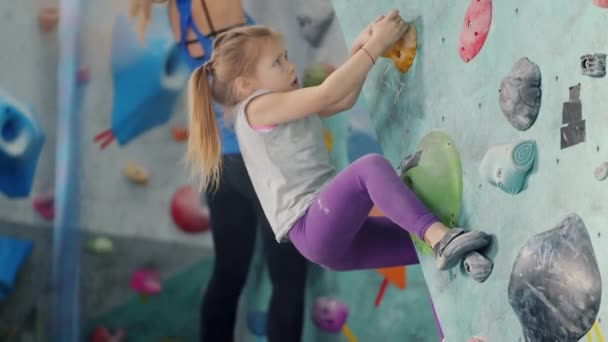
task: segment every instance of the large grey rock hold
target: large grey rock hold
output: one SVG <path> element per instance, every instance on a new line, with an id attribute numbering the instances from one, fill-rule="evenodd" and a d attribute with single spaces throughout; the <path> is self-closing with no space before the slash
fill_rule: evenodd
<path id="1" fill-rule="evenodd" d="M 513 127 L 521 131 L 527 130 L 535 123 L 540 109 L 541 101 L 541 74 L 538 65 L 532 62 L 528 58 L 524 57 L 516 62 L 509 74 L 501 82 L 499 93 L 499 103 L 502 111 Z"/>
<path id="2" fill-rule="evenodd" d="M 534 236 L 526 242 L 519 252 L 512 271 L 508 288 L 509 301 L 521 324 L 526 342 L 538 342 L 543 341 L 566 342 L 577 341 L 584 336 L 593 325 L 599 310 L 602 291 L 600 272 L 589 235 L 582 219 L 577 214 L 569 214 L 557 227 Z"/>

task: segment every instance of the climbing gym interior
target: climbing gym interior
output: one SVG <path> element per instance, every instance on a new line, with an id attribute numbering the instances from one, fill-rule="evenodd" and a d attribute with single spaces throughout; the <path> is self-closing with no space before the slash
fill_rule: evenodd
<path id="1" fill-rule="evenodd" d="M 336 271 L 307 261 L 299 327 L 302 342 L 514 342 L 602 342 L 608 328 L 602 278 L 606 276 L 607 249 L 602 248 L 608 229 L 608 164 L 608 84 L 606 72 L 608 0 L 501 1 L 489 0 L 422 1 L 368 0 L 22 0 L 0 3 L 0 341 L 13 342 L 181 342 L 200 341 L 204 333 L 201 304 L 220 263 L 247 270 L 234 305 L 219 301 L 220 312 L 234 312 L 230 335 L 238 342 L 300 342 L 272 337 L 280 315 L 271 313 L 273 293 L 277 291 L 263 224 L 251 231 L 251 253 L 232 239 L 233 257 L 252 254 L 239 265 L 218 258 L 220 246 L 213 236 L 224 228 L 211 222 L 218 215 L 184 162 L 189 138 L 188 84 L 193 71 L 207 60 L 216 36 L 235 27 L 260 23 L 281 33 L 302 88 L 318 86 L 348 59 L 351 45 L 365 26 L 395 8 L 409 25 L 405 34 L 375 61 L 354 107 L 322 121 L 322 141 L 333 165 L 339 171 L 371 152 L 382 155 L 390 162 L 403 181 L 446 227 L 483 230 L 493 239 L 488 248 L 467 254 L 456 267 L 441 272 L 435 265 L 434 250 L 412 235 L 419 262 L 413 265 L 351 271 Z M 367 215 L 380 218 L 385 214 L 375 206 Z M 228 216 L 245 217 L 236 205 Z M 288 272 L 290 263 L 275 259 Z"/>

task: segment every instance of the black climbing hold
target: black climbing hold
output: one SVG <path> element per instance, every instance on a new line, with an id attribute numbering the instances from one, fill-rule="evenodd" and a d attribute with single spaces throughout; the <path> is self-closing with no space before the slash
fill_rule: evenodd
<path id="1" fill-rule="evenodd" d="M 485 281 L 489 277 L 492 272 L 493 268 L 493 262 L 478 252 L 474 251 L 466 255 L 463 259 L 463 265 L 466 273 L 470 275 L 474 280 L 481 283 Z"/>
<path id="2" fill-rule="evenodd" d="M 534 123 L 538 115 L 541 103 L 541 74 L 538 65 L 532 62 L 528 58 L 524 57 L 518 60 L 512 68 L 511 72 L 501 82 L 500 88 L 499 103 L 502 111 L 505 116 L 517 130 L 524 131 L 530 128 Z"/>
<path id="3" fill-rule="evenodd" d="M 581 73 L 586 76 L 595 77 L 602 77 L 606 75 L 606 54 L 600 53 L 596 53 L 594 54 L 587 54 L 580 57 L 581 63 Z"/>
<path id="4" fill-rule="evenodd" d="M 547 341 L 579 341 L 593 325 L 599 310 L 602 290 L 600 272 L 589 235 L 582 219 L 576 214 L 568 214 L 557 227 L 530 238 L 520 250 L 514 264 L 508 288 L 509 301 L 520 322 L 526 342 Z"/>

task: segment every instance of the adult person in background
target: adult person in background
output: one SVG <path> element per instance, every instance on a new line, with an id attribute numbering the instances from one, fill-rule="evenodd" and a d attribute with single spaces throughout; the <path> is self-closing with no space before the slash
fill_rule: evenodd
<path id="1" fill-rule="evenodd" d="M 264 255 L 267 262 L 273 290 L 268 309 L 267 338 L 269 342 L 300 342 L 302 332 L 307 266 L 307 262 L 291 244 L 278 244 L 262 210 L 243 161 L 234 131 L 224 117 L 220 108 L 214 105 L 222 146 L 222 176 L 216 190 L 209 190 L 204 193 L 210 209 L 215 256 L 213 272 L 200 305 L 200 342 L 229 342 L 234 340 L 234 329 L 239 298 L 245 283 L 254 250 L 257 226 L 262 230 Z M 154 4 L 168 6 L 169 21 L 176 41 L 183 51 L 191 71 L 206 62 L 211 56 L 213 39 L 220 33 L 235 27 L 254 24 L 253 20 L 244 12 L 241 0 L 131 0 L 130 16 L 138 21 L 137 26 L 139 35 L 143 38 L 152 13 L 151 9 Z"/>

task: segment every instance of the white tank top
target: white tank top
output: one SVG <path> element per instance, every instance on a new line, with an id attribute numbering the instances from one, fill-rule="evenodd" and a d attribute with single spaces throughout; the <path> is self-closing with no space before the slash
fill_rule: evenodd
<path id="1" fill-rule="evenodd" d="M 335 169 L 331 163 L 323 138 L 321 119 L 315 113 L 301 119 L 265 129 L 254 129 L 250 126 L 244 111 L 247 104 L 255 97 L 270 92 L 261 90 L 256 92 L 235 107 L 235 129 L 243 159 L 257 195 L 278 242 L 288 241 L 287 234 L 295 222 L 303 216 L 322 188 L 335 174 Z"/>

